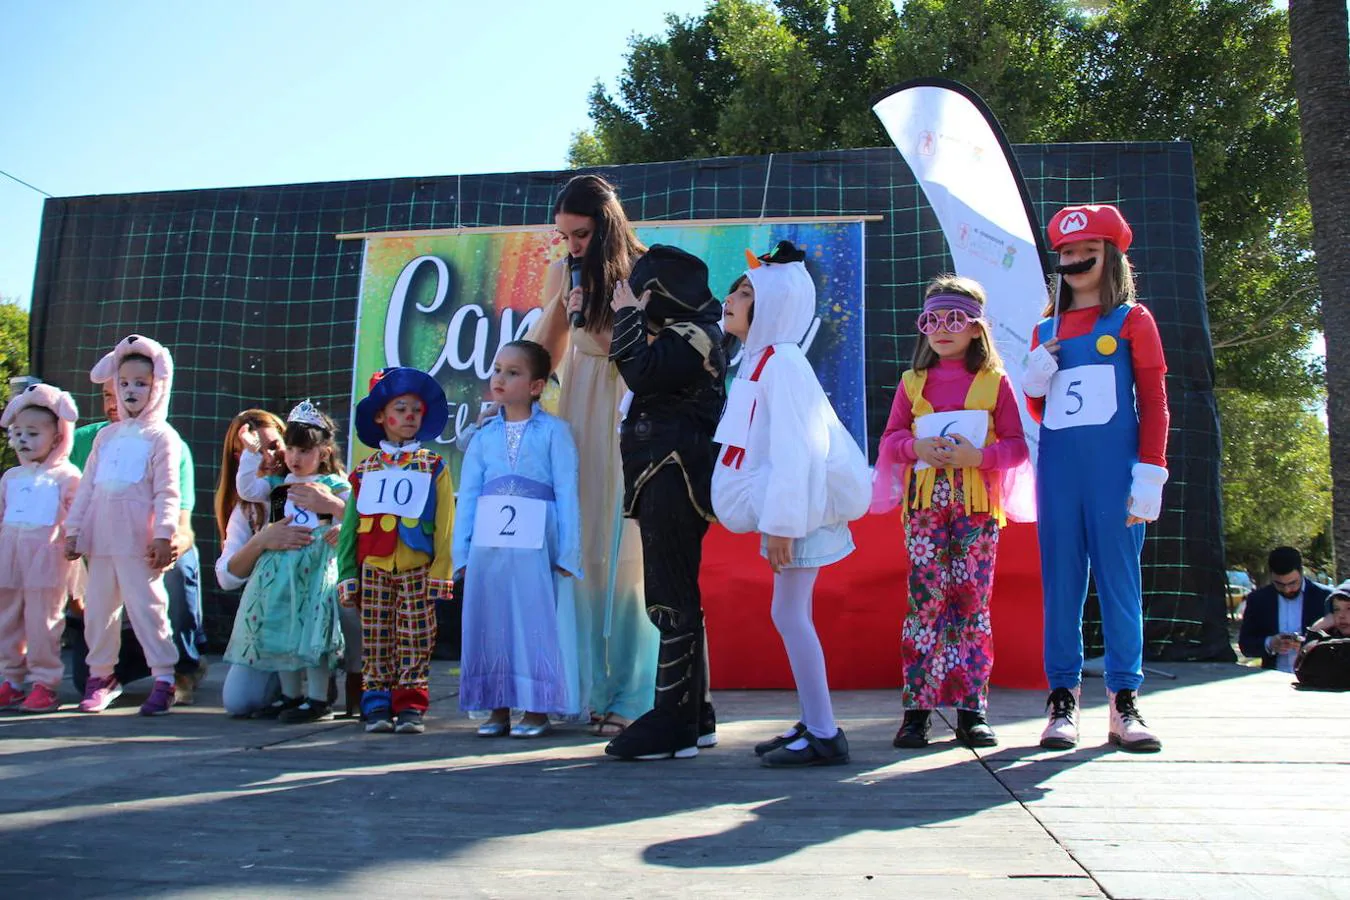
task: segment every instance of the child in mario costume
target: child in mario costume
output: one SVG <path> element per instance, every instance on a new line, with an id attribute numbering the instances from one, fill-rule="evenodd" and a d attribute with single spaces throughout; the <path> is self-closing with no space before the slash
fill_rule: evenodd
<path id="1" fill-rule="evenodd" d="M 364 657 L 362 710 L 368 732 L 423 733 L 428 700 L 429 665 L 436 632 L 435 601 L 451 596 L 454 492 L 445 459 L 420 444 L 441 434 L 450 416 L 444 391 L 429 374 L 407 367 L 388 367 L 372 376 L 369 395 L 357 403 L 353 426 L 360 440 L 378 451 L 357 465 L 350 476 L 353 500 L 347 504 L 338 549 L 340 603 L 360 607 Z"/>
<path id="2" fill-rule="evenodd" d="M 1157 752 L 1161 745 L 1137 711 L 1136 699 L 1142 681 L 1143 621 L 1140 561 L 1145 525 L 1159 517 L 1167 474 L 1165 458 L 1168 412 L 1164 380 L 1166 365 L 1155 320 L 1135 299 L 1133 276 L 1127 256 L 1133 233 L 1119 210 L 1109 204 L 1066 207 L 1054 215 L 1048 227 L 1051 246 L 1058 254 L 1058 287 L 1035 333 L 1024 387 L 1032 414 L 1041 424 L 1037 472 L 1038 527 L 1044 591 L 1044 666 L 1051 691 L 1041 747 L 1068 750 L 1078 742 L 1078 713 L 1083 655 L 1082 620 L 1090 564 L 1100 599 L 1105 647 L 1105 680 L 1110 702 L 1109 743 L 1134 752 Z"/>

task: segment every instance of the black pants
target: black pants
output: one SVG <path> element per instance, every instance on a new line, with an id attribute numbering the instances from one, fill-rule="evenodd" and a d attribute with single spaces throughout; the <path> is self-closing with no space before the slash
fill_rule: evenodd
<path id="1" fill-rule="evenodd" d="M 196 673 L 201 665 L 201 649 L 206 643 L 201 599 L 199 553 L 194 545 L 180 556 L 172 568 L 165 572 L 164 580 L 169 599 L 169 616 L 173 640 L 179 652 L 179 660 L 175 667 L 175 673 L 188 675 Z M 119 683 L 124 684 L 147 677 L 152 673 L 142 650 L 131 628 L 123 628 L 119 657 L 114 673 Z M 73 681 L 78 691 L 83 694 L 89 673 L 86 659 L 88 650 L 82 617 L 66 614 L 66 639 L 71 651 Z"/>
<path id="2" fill-rule="evenodd" d="M 677 465 L 668 465 L 657 471 L 643 486 L 635 508 L 643 545 L 646 605 L 649 617 L 661 634 L 654 707 L 672 715 L 683 724 L 697 727 L 706 688 L 707 677 L 704 645 L 704 623 L 698 579 L 702 555 L 702 543 L 710 524 L 691 503 L 683 471 Z"/>

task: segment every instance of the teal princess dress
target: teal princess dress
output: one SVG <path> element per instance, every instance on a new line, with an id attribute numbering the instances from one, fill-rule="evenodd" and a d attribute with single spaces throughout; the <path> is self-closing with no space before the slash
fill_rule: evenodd
<path id="1" fill-rule="evenodd" d="M 262 553 L 245 587 L 224 658 L 227 662 L 266 671 L 287 672 L 320 666 L 337 667 L 346 649 L 339 621 L 336 549 L 323 538 L 329 530 L 340 526 L 331 519 L 286 503 L 284 486 L 312 481 L 326 485 L 335 495 L 346 497 L 351 487 L 341 476 L 330 474 L 304 477 L 257 477 L 258 482 L 266 481 L 270 489 L 269 523 L 293 515 L 293 525 L 312 524 L 314 540 L 303 548 L 291 550 L 267 550 Z"/>

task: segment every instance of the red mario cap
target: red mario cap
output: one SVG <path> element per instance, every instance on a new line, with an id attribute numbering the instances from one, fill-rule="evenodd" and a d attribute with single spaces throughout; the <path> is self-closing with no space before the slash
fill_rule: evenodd
<path id="1" fill-rule="evenodd" d="M 1064 207 L 1051 218 L 1047 231 L 1052 250 L 1057 250 L 1063 245 L 1073 241 L 1099 239 L 1112 243 L 1123 253 L 1127 252 L 1132 240 L 1132 230 L 1118 209 L 1112 205 L 1082 205 Z"/>

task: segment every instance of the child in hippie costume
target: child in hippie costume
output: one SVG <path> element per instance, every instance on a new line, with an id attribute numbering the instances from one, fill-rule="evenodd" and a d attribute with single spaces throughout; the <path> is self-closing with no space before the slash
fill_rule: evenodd
<path id="1" fill-rule="evenodd" d="M 72 395 L 46 384 L 34 384 L 12 398 L 0 418 L 20 462 L 0 476 L 0 675 L 0 710 L 16 710 L 27 713 L 46 713 L 59 709 L 59 687 L 64 671 L 61 648 L 66 597 L 77 566 L 66 558 L 63 524 L 80 482 L 80 470 L 68 461 L 78 411 Z M 22 690 L 26 679 L 33 685 L 30 692 Z"/>
<path id="2" fill-rule="evenodd" d="M 315 540 L 296 550 L 264 550 L 246 584 L 225 656 L 226 662 L 278 674 L 282 696 L 255 716 L 300 724 L 332 717 L 327 691 L 330 675 L 346 650 L 337 601 L 337 563 L 332 538 L 335 533 L 334 519 L 343 515 L 350 487 L 343 474 L 334 438 L 335 424 L 307 400 L 291 410 L 286 422 L 284 459 L 288 475 L 259 475 L 263 459 L 258 437 L 251 428 L 240 431 L 244 446 L 236 478 L 236 492 L 242 501 L 269 505 L 267 523 L 288 520 L 291 525 L 311 529 Z M 321 509 L 290 488 L 306 484 L 322 484 L 332 494 Z"/>
<path id="3" fill-rule="evenodd" d="M 865 457 L 838 418 L 799 345 L 816 315 L 816 288 L 803 262 L 805 254 L 783 241 L 773 255 L 753 261 L 725 301 L 723 329 L 744 342 L 744 355 L 715 439 L 725 446 L 712 475 L 712 501 L 719 521 L 733 533 L 761 532 L 761 553 L 775 571 L 772 616 L 789 658 L 802 709 L 802 719 L 792 729 L 754 748 L 765 766 L 780 767 L 841 764 L 849 761 L 848 743 L 832 712 L 823 651 L 812 621 L 813 587 L 820 569 L 847 556 L 855 549 L 847 523 L 868 511 L 872 481 Z"/>
<path id="4" fill-rule="evenodd" d="M 80 711 L 100 713 L 123 692 L 114 674 L 121 645 L 121 615 L 124 608 L 155 680 L 151 694 L 139 710 L 142 715 L 168 714 L 174 703 L 174 669 L 180 655 L 172 637 L 163 571 L 172 563 L 170 542 L 180 523 L 179 457 L 182 439 L 165 420 L 172 386 L 173 363 L 169 350 L 147 337 L 132 334 L 123 340 L 90 371 L 96 385 L 114 379 L 120 419 L 98 432 L 66 524 L 67 559 L 88 558 L 88 582 L 85 597 L 85 633 L 90 673 Z"/>
<path id="5" fill-rule="evenodd" d="M 932 280 L 926 290 L 912 368 L 903 374 L 879 448 L 872 512 L 886 512 L 898 505 L 903 508 L 906 546 L 910 560 L 908 610 L 902 630 L 903 720 L 893 744 L 904 749 L 927 745 L 933 709 L 946 705 L 957 708 L 956 738 L 970 747 L 994 747 L 998 741 L 986 718 L 988 683 L 993 661 L 993 642 L 989 607 L 999 533 L 1015 490 L 1011 473 L 1025 473 L 1025 487 L 1030 487 L 1027 449 L 1016 395 L 1005 372 L 984 317 L 984 289 L 971 279 L 946 274 Z"/>
<path id="6" fill-rule="evenodd" d="M 581 711 L 573 580 L 581 577 L 581 532 L 576 449 L 567 423 L 543 411 L 538 402 L 553 365 L 544 347 L 529 341 L 514 341 L 503 346 L 494 362 L 490 386 L 500 413 L 487 421 L 469 445 L 461 471 L 454 536 L 454 570 L 465 570 L 460 705 L 464 711 L 491 711 L 490 718 L 477 729 L 480 737 L 540 738 L 551 730 L 548 716 L 578 716 Z M 525 711 L 520 723 L 512 727 L 509 718 L 512 707 Z"/>
<path id="7" fill-rule="evenodd" d="M 1051 248 L 1059 253 L 1059 286 L 1035 331 L 1024 389 L 1033 415 L 1041 422 L 1037 472 L 1037 500 L 1045 609 L 1045 669 L 1051 690 L 1041 747 L 1066 750 L 1076 745 L 1083 655 L 1082 620 L 1090 564 L 1100 596 L 1105 644 L 1105 679 L 1110 701 L 1109 743 L 1134 752 L 1157 752 L 1162 745 L 1138 713 L 1137 694 L 1142 681 L 1143 622 L 1140 559 L 1146 524 L 1161 514 L 1163 486 L 1168 476 L 1165 457 L 1168 413 L 1164 379 L 1166 364 L 1154 318 L 1135 298 L 1132 270 L 1126 255 L 1133 233 L 1118 209 L 1111 205 L 1068 206 L 1055 214 L 1048 227 Z"/>
<path id="8" fill-rule="evenodd" d="M 452 528 L 455 515 L 454 487 L 444 458 L 420 445 L 441 435 L 450 417 L 444 391 L 429 374 L 407 367 L 388 367 L 371 377 L 368 396 L 358 402 L 353 422 L 360 441 L 378 450 L 355 467 L 350 477 L 353 499 L 347 506 L 339 542 L 339 594 L 342 605 L 361 608 L 364 688 L 362 706 L 367 732 L 422 733 L 429 700 L 429 667 L 436 634 L 435 601 L 449 598 L 452 590 Z"/>

